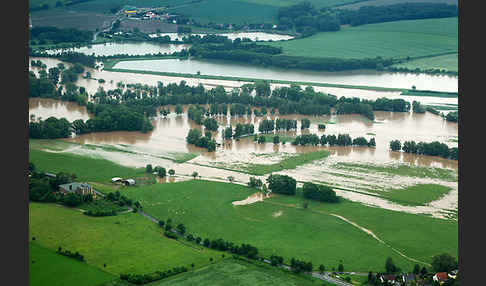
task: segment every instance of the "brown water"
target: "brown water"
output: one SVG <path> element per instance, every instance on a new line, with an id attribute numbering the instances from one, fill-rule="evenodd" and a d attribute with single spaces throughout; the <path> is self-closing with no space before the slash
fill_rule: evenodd
<path id="1" fill-rule="evenodd" d="M 409 140 L 430 142 L 436 140 L 445 143 L 451 147 L 457 146 L 457 143 L 446 141 L 458 135 L 458 124 L 449 122 L 429 113 L 421 114 L 409 113 L 375 112 L 375 122 L 370 121 L 359 115 L 336 115 L 317 117 L 313 117 L 298 115 L 286 115 L 282 118 L 298 119 L 298 130 L 291 132 L 282 132 L 278 134 L 297 135 L 305 133 L 328 134 L 348 134 L 353 138 L 362 136 L 368 139 L 375 137 L 377 148 L 359 147 L 330 147 L 292 146 L 289 141 L 284 145 L 274 145 L 273 143 L 259 144 L 253 142 L 253 136 L 242 139 L 222 142 L 221 132 L 225 126 L 230 124 L 234 127 L 238 123 L 255 123 L 255 130 L 258 130 L 258 123 L 263 117 L 217 117 L 218 122 L 222 124 L 217 132 L 212 133 L 217 142 L 222 144 L 221 148 L 227 151 L 234 151 L 240 153 L 261 153 L 284 152 L 288 153 L 305 152 L 324 149 L 330 150 L 333 156 L 344 156 L 351 160 L 381 162 L 399 161 L 424 166 L 432 166 L 457 169 L 457 161 L 449 160 L 438 157 L 406 154 L 399 152 L 392 152 L 388 150 L 390 141 L 397 139 L 403 142 Z M 187 113 L 177 116 L 174 112 L 175 106 L 168 106 L 172 113 L 166 118 L 159 116 L 153 120 L 154 130 L 147 133 L 122 131 L 93 133 L 81 135 L 64 140 L 84 144 L 123 144 L 150 153 L 158 154 L 169 151 L 176 152 L 200 152 L 209 160 L 216 159 L 216 153 L 208 153 L 202 149 L 186 143 L 185 138 L 192 127 L 203 131 L 203 127 L 197 125 L 187 117 Z M 45 99 L 29 99 L 29 114 L 42 114 L 43 119 L 49 116 L 64 117 L 71 121 L 79 118 L 87 119 L 88 115 L 84 107 L 79 107 L 74 104 Z M 300 131 L 300 118 L 310 118 L 312 122 L 309 130 Z M 317 123 L 326 123 L 326 130 L 318 130 Z M 268 118 L 276 119 L 276 115 Z M 336 123 L 329 125 L 328 121 Z M 377 135 L 367 135 L 372 132 Z"/>
<path id="2" fill-rule="evenodd" d="M 159 81 L 165 84 L 174 83 L 178 83 L 182 80 L 186 81 L 187 85 L 194 86 L 199 84 L 203 84 L 205 88 L 213 88 L 219 85 L 224 86 L 228 91 L 233 88 L 241 86 L 247 82 L 190 78 L 175 77 L 154 75 L 129 73 L 117 72 L 101 71 L 93 69 L 87 69 L 91 74 L 93 79 L 85 79 L 80 76 L 76 84 L 85 88 L 88 94 L 92 95 L 101 87 L 108 90 L 117 88 L 117 83 L 121 82 L 125 84 L 134 84 L 139 83 L 143 85 L 156 86 Z M 458 98 L 424 97 L 400 96 L 398 92 L 382 92 L 367 90 L 315 86 L 314 90 L 335 95 L 339 98 L 341 96 L 375 100 L 380 97 L 395 98 L 401 98 L 411 103 L 414 99 L 424 104 L 437 105 L 453 104 L 458 105 Z M 40 60 L 50 68 L 55 66 L 62 61 L 51 58 L 41 58 L 35 57 L 28 59 Z M 277 84 L 272 84 L 271 87 L 273 89 L 277 87 L 289 85 Z M 102 84 L 98 83 L 98 78 L 103 78 L 106 82 Z M 37 74 L 38 68 L 31 68 Z M 67 67 L 72 64 L 64 63 Z"/>

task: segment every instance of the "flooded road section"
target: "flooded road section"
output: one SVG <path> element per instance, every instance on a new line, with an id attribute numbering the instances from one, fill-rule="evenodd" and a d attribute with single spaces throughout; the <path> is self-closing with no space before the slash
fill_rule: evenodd
<path id="1" fill-rule="evenodd" d="M 204 127 L 198 125 L 188 118 L 186 113 L 178 116 L 174 112 L 175 106 L 169 106 L 171 113 L 165 118 L 159 116 L 153 119 L 154 130 L 147 133 L 122 131 L 93 133 L 80 135 L 64 140 L 82 144 L 121 145 L 128 145 L 138 151 L 153 154 L 161 154 L 161 152 L 202 153 L 201 157 L 194 159 L 200 164 L 215 162 L 230 164 L 240 162 L 250 162 L 260 163 L 257 154 L 262 153 L 299 153 L 325 149 L 330 150 L 333 156 L 345 157 L 349 160 L 384 163 L 394 161 L 405 162 L 415 165 L 457 169 L 457 161 L 449 160 L 438 157 L 413 155 L 389 151 L 389 142 L 396 139 L 403 141 L 409 140 L 430 142 L 435 141 L 445 142 L 450 148 L 458 145 L 450 139 L 457 139 L 458 131 L 458 124 L 445 121 L 440 117 L 428 113 L 422 114 L 409 113 L 375 112 L 375 122 L 370 121 L 359 115 L 336 115 L 317 117 L 313 117 L 298 115 L 287 115 L 281 117 L 298 120 L 297 131 L 281 132 L 277 134 L 292 136 L 309 133 L 321 134 L 348 134 L 353 138 L 362 136 L 368 139 L 375 138 L 376 142 L 376 148 L 361 147 L 332 147 L 292 146 L 289 141 L 284 145 L 276 145 L 272 143 L 260 144 L 253 142 L 253 136 L 231 141 L 223 141 L 221 135 L 223 128 L 231 124 L 233 128 L 237 123 L 253 123 L 257 131 L 260 120 L 264 117 L 215 117 L 220 124 L 218 132 L 211 132 L 217 142 L 222 144 L 216 152 L 205 152 L 205 150 L 186 143 L 185 138 L 192 127 L 204 131 Z M 64 117 L 71 121 L 81 118 L 85 120 L 89 117 L 84 107 L 79 107 L 70 111 L 63 102 L 53 103 L 53 99 L 29 99 L 29 113 L 45 118 L 49 116 Z M 301 118 L 310 118 L 312 123 L 309 130 L 300 131 L 300 122 Z M 320 122 L 326 124 L 326 130 L 318 130 L 317 126 Z M 275 119 L 279 117 L 274 115 L 267 118 Z M 267 164 L 272 164 L 271 160 L 265 160 Z M 185 111 L 189 106 L 184 106 Z"/>
<path id="2" fill-rule="evenodd" d="M 143 85 L 156 86 L 159 81 L 165 84 L 174 83 L 180 83 L 183 79 L 190 86 L 196 86 L 201 84 L 206 88 L 210 89 L 220 85 L 224 86 L 227 91 L 241 86 L 250 82 L 207 79 L 189 78 L 165 76 L 119 72 L 101 71 L 94 69 L 85 69 L 91 73 L 93 79 L 85 79 L 80 76 L 76 83 L 79 86 L 83 86 L 90 95 L 95 94 L 99 87 L 103 87 L 105 90 L 116 89 L 118 81 L 127 84 L 134 84 L 139 83 Z M 401 96 L 399 92 L 389 92 L 355 89 L 315 86 L 313 90 L 332 94 L 338 97 L 355 97 L 365 99 L 371 99 L 375 100 L 380 97 L 395 98 L 401 98 L 411 103 L 415 99 L 423 104 L 438 105 L 458 104 L 458 98 L 448 98 L 424 96 L 420 97 L 406 96 Z M 47 65 L 47 68 L 55 67 L 61 61 L 51 58 L 45 58 L 33 57 L 28 60 L 40 60 Z M 283 86 L 289 86 L 284 84 L 271 84 L 272 89 Z M 39 69 L 35 67 L 31 67 L 32 71 L 37 74 Z M 102 78 L 106 83 L 100 83 L 96 80 Z M 68 63 L 63 62 L 68 67 L 72 65 Z"/>

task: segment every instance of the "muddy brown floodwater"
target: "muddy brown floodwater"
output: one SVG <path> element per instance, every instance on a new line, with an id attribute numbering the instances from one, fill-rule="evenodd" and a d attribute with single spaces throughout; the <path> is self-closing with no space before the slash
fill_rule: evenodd
<path id="1" fill-rule="evenodd" d="M 223 141 L 221 135 L 223 128 L 230 124 L 234 127 L 238 123 L 253 123 L 258 131 L 258 123 L 264 117 L 216 117 L 220 125 L 218 131 L 212 133 L 217 142 L 222 144 L 219 150 L 223 149 L 225 153 L 235 153 L 239 156 L 251 153 L 271 153 L 275 152 L 290 153 L 298 153 L 319 150 L 330 150 L 333 156 L 347 157 L 351 161 L 366 161 L 380 163 L 395 161 L 405 162 L 415 165 L 439 167 L 457 169 L 457 161 L 444 159 L 439 157 L 406 154 L 389 151 L 389 142 L 396 139 L 403 141 L 409 140 L 429 142 L 434 141 L 445 142 L 449 147 L 457 146 L 456 142 L 448 141 L 452 138 L 457 138 L 458 132 L 458 124 L 446 121 L 440 117 L 429 113 L 424 114 L 389 112 L 375 112 L 375 122 L 370 121 L 359 115 L 336 115 L 316 117 L 297 115 L 286 115 L 281 117 L 298 120 L 298 131 L 278 133 L 293 136 L 307 133 L 324 134 L 348 134 L 353 138 L 362 136 L 368 139 L 375 138 L 376 142 L 376 148 L 361 147 L 330 147 L 292 146 L 289 141 L 284 145 L 277 146 L 272 143 L 260 144 L 253 142 L 253 136 L 234 141 Z M 217 155 L 221 151 L 209 153 L 202 149 L 186 143 L 185 138 L 192 127 L 203 131 L 205 127 L 199 126 L 187 118 L 187 113 L 178 116 L 174 112 L 175 106 L 169 106 L 171 112 L 167 118 L 160 116 L 153 119 L 154 130 L 147 133 L 122 131 L 93 133 L 80 135 L 64 140 L 84 144 L 106 144 L 111 145 L 118 144 L 129 145 L 145 152 L 157 154 L 161 151 L 186 152 L 192 152 L 201 153 L 209 161 L 216 159 Z M 86 120 L 89 116 L 84 107 L 48 99 L 30 98 L 29 103 L 29 113 L 39 115 L 45 118 L 49 116 L 64 117 L 71 121 L 80 118 Z M 300 131 L 300 122 L 301 118 L 310 118 L 312 122 L 309 130 Z M 320 123 L 326 124 L 326 130 L 319 130 L 316 126 Z M 268 117 L 275 120 L 278 116 L 274 115 Z M 189 106 L 184 106 L 185 112 Z"/>

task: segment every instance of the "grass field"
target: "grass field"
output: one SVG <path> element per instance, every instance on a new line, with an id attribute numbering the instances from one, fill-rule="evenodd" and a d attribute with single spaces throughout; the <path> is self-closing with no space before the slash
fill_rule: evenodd
<path id="1" fill-rule="evenodd" d="M 144 176 L 146 175 L 144 168 L 136 169 L 122 166 L 103 159 L 92 158 L 83 156 L 66 153 L 52 153 L 29 148 L 29 161 L 35 164 L 37 170 L 52 173 L 64 172 L 75 173 L 77 176 L 78 180 L 83 181 L 106 182 L 115 177 L 130 178 Z"/>
<path id="2" fill-rule="evenodd" d="M 379 56 L 386 58 L 400 58 L 437 55 L 441 53 L 458 51 L 458 18 L 443 18 L 441 19 L 431 19 L 389 22 L 344 28 L 337 32 L 329 32 L 319 33 L 308 38 L 288 40 L 290 41 L 267 43 L 271 46 L 283 47 L 283 54 L 293 56 L 351 58 L 373 58 Z"/>
<path id="3" fill-rule="evenodd" d="M 416 206 L 425 205 L 429 203 L 438 199 L 449 192 L 451 188 L 440 185 L 434 184 L 417 184 L 419 185 L 411 186 L 406 188 L 400 189 L 396 189 L 388 190 L 384 192 L 380 192 L 380 195 L 388 200 L 396 202 L 403 205 L 409 205 Z"/>
<path id="4" fill-rule="evenodd" d="M 336 168 L 341 168 L 351 170 L 355 170 L 366 173 L 373 172 L 378 172 L 393 175 L 398 175 L 411 177 L 430 178 L 434 178 L 447 181 L 457 181 L 459 175 L 455 171 L 447 169 L 430 167 L 426 167 L 412 166 L 405 164 L 399 164 L 386 166 L 370 164 L 350 163 L 340 162 L 335 165 Z"/>
<path id="5" fill-rule="evenodd" d="M 102 217 L 90 217 L 71 209 L 52 204 L 29 203 L 29 238 L 35 236 L 37 244 L 55 251 L 60 246 L 71 251 L 77 251 L 84 256 L 87 264 L 103 269 L 115 275 L 122 273 L 150 273 L 158 270 L 163 271 L 176 266 L 185 266 L 189 268 L 192 262 L 198 267 L 209 263 L 210 256 L 216 261 L 221 260 L 221 254 L 213 250 L 196 247 L 190 247 L 177 241 L 164 237 L 161 228 L 141 215 L 133 213 L 120 214 L 116 216 Z M 102 267 L 106 263 L 106 268 Z"/>
<path id="6" fill-rule="evenodd" d="M 302 208 L 303 197 L 277 196 L 258 203 L 242 206 L 233 206 L 230 202 L 244 199 L 256 191 L 239 185 L 195 180 L 170 184 L 161 184 L 140 188 L 136 190 L 130 189 L 121 190 L 122 194 L 134 199 L 140 200 L 146 212 L 160 219 L 170 218 L 176 222 L 184 222 L 188 232 L 202 237 L 217 238 L 221 237 L 236 243 L 249 243 L 258 247 L 261 253 L 267 256 L 274 254 L 282 255 L 287 262 L 293 257 L 312 261 L 314 265 L 324 264 L 328 270 L 337 266 L 342 259 L 346 270 L 355 271 L 384 271 L 384 259 L 390 255 L 402 269 L 411 269 L 414 263 L 405 259 L 357 228 L 329 214 L 336 213 L 371 230 L 389 244 L 412 257 L 427 262 L 435 254 L 445 251 L 457 257 L 457 222 L 435 219 L 424 216 L 389 211 L 346 201 L 338 204 L 326 204 L 310 201 L 308 210 Z"/>
<path id="7" fill-rule="evenodd" d="M 403 91 L 400 95 L 419 96 L 426 96 L 437 97 L 452 98 L 456 98 L 458 97 L 458 93 L 454 92 L 435 92 L 429 91 L 411 90 L 405 90 L 407 91 Z"/>
<path id="8" fill-rule="evenodd" d="M 183 286 L 188 285 L 209 286 L 230 285 L 253 286 L 266 286 L 274 285 L 291 286 L 322 285 L 323 281 L 303 275 L 296 275 L 288 271 L 281 270 L 262 263 L 254 262 L 250 263 L 245 261 L 232 259 L 226 259 L 216 264 L 212 264 L 203 268 L 176 276 L 163 281 L 151 283 L 149 286 L 159 286 L 174 285 Z"/>
<path id="9" fill-rule="evenodd" d="M 417 68 L 421 70 L 431 69 L 431 68 L 435 69 L 439 69 L 449 71 L 453 71 L 458 72 L 458 53 L 454 54 L 451 54 L 424 58 L 412 60 L 404 63 L 394 65 L 391 67 L 403 67 L 409 69 L 415 69 Z"/>
<path id="10" fill-rule="evenodd" d="M 339 8 L 344 9 L 358 9 L 363 6 L 375 6 L 388 5 L 399 4 L 409 2 L 407 3 L 420 2 L 424 2 L 424 0 L 368 0 L 366 1 L 354 1 L 357 3 L 341 5 L 340 4 Z M 425 2 L 434 3 L 443 3 L 451 5 L 456 5 L 458 4 L 458 0 L 428 0 Z"/>
<path id="11" fill-rule="evenodd" d="M 29 286 L 62 286 L 66 285 L 75 286 L 94 286 L 116 279 L 114 275 L 108 273 L 97 268 L 71 258 L 66 257 L 56 253 L 52 250 L 42 247 L 35 243 L 29 242 Z"/>

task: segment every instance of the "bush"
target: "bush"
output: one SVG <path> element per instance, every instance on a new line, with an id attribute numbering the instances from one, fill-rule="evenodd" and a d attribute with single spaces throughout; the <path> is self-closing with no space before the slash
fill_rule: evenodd
<path id="1" fill-rule="evenodd" d="M 268 184 L 268 188 L 273 192 L 282 194 L 291 195 L 295 195 L 296 189 L 296 180 L 289 176 L 285 175 L 271 174 L 267 179 Z"/>
<path id="2" fill-rule="evenodd" d="M 317 185 L 313 183 L 309 182 L 305 182 L 303 186 L 303 196 L 306 198 L 320 201 L 325 202 L 335 203 L 339 201 L 339 197 L 337 197 L 335 192 L 330 187 L 321 185 Z"/>

